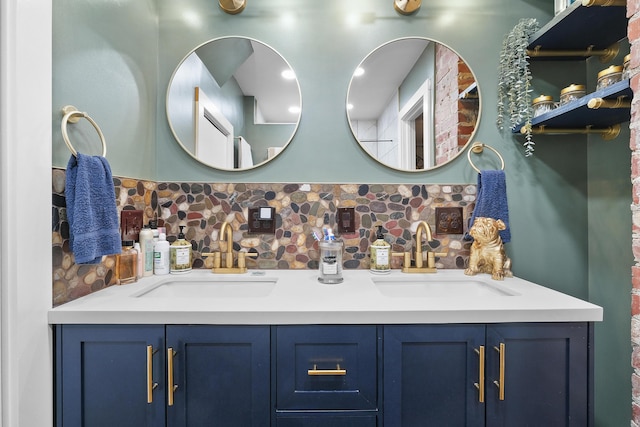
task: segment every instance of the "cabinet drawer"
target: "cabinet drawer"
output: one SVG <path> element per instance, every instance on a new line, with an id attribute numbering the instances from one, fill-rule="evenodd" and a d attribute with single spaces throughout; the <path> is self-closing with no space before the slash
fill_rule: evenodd
<path id="1" fill-rule="evenodd" d="M 377 328 L 373 326 L 361 326 L 278 326 L 276 330 L 276 408 L 282 410 L 314 409 L 319 410 L 334 409 L 375 409 L 377 405 Z"/>
<path id="2" fill-rule="evenodd" d="M 356 416 L 338 415 L 330 415 L 326 416 L 315 414 L 311 415 L 300 415 L 292 417 L 283 417 L 277 419 L 277 427 L 377 427 L 377 419 L 375 415 L 360 415 Z"/>

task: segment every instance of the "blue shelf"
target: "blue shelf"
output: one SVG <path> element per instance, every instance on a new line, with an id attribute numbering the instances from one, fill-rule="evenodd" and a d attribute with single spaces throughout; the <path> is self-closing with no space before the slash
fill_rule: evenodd
<path id="1" fill-rule="evenodd" d="M 539 45 L 541 50 L 585 50 L 592 45 L 594 50 L 601 50 L 609 47 L 627 36 L 626 6 L 582 6 L 581 2 L 577 1 L 555 17 L 551 21 L 532 36 L 528 47 L 531 51 Z M 553 60 L 557 61 L 564 60 L 584 60 L 586 57 L 562 57 L 532 57 L 531 60 Z"/>
<path id="2" fill-rule="evenodd" d="M 622 96 L 626 97 L 626 100 L 631 100 L 633 95 L 629 84 L 629 80 L 624 80 L 615 84 L 598 91 L 589 94 L 579 99 L 559 107 L 549 112 L 543 114 L 532 119 L 532 126 L 544 126 L 550 129 L 555 128 L 582 128 L 588 126 L 592 126 L 595 128 L 602 128 L 630 120 L 630 108 L 625 108 L 611 109 L 607 108 L 595 109 L 590 109 L 587 105 L 590 99 L 597 98 L 610 99 L 615 100 Z M 519 133 L 523 125 L 520 125 L 513 131 Z"/>

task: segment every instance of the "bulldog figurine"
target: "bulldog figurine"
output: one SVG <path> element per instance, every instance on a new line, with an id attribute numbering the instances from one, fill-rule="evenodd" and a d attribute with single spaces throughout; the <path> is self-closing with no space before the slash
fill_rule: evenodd
<path id="1" fill-rule="evenodd" d="M 511 261 L 506 255 L 499 233 L 500 230 L 504 230 L 506 226 L 503 221 L 485 217 L 477 217 L 469 231 L 469 235 L 473 237 L 474 241 L 471 247 L 469 262 L 468 267 L 463 273 L 467 275 L 475 275 L 480 272 L 483 273 L 490 273 L 493 280 L 502 280 L 506 277 L 512 277 L 511 266 Z"/>

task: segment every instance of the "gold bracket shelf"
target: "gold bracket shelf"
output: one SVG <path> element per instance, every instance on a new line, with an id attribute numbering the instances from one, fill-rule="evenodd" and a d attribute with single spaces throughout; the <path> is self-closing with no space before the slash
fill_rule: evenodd
<path id="1" fill-rule="evenodd" d="M 588 108 L 593 109 L 607 108 L 612 109 L 629 109 L 631 106 L 631 101 L 625 96 L 620 96 L 615 100 L 599 98 L 591 98 L 587 104 Z"/>
<path id="2" fill-rule="evenodd" d="M 532 49 L 527 49 L 527 55 L 532 58 L 553 57 L 580 57 L 587 58 L 593 56 L 598 56 L 600 61 L 604 63 L 613 60 L 618 54 L 620 50 L 619 42 L 615 44 L 606 49 L 594 50 L 592 45 L 583 50 L 545 50 L 539 45 Z"/>
<path id="3" fill-rule="evenodd" d="M 582 6 L 588 7 L 595 6 L 626 6 L 627 2 L 627 0 L 582 0 Z"/>
<path id="4" fill-rule="evenodd" d="M 532 134 L 554 134 L 558 135 L 565 134 L 600 134 L 603 140 L 614 140 L 619 134 L 622 127 L 618 124 L 603 128 L 594 128 L 590 126 L 587 126 L 583 128 L 548 128 L 544 125 L 538 126 L 530 126 Z M 527 130 L 527 126 L 523 126 L 520 133 L 525 134 Z"/>

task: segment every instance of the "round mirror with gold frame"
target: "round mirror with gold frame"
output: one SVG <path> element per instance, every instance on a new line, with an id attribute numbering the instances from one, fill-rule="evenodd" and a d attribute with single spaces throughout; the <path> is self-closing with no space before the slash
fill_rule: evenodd
<path id="1" fill-rule="evenodd" d="M 383 44 L 367 55 L 354 71 L 347 94 L 347 114 L 352 133 L 362 148 L 373 158 L 388 167 L 403 171 L 417 172 L 440 167 L 459 156 L 475 134 L 480 118 L 480 99 L 477 79 L 467 63 L 451 48 L 437 41 L 422 37 L 406 37 Z"/>
<path id="2" fill-rule="evenodd" d="M 229 36 L 208 41 L 190 51 L 178 65 L 169 82 L 166 99 L 166 113 L 171 130 L 177 141 L 186 152 L 201 163 L 217 169 L 233 171 L 251 169 L 266 163 L 275 157 L 289 144 L 297 130 L 301 114 L 301 90 L 294 71 L 287 61 L 273 48 L 257 40 L 245 37 Z"/>

